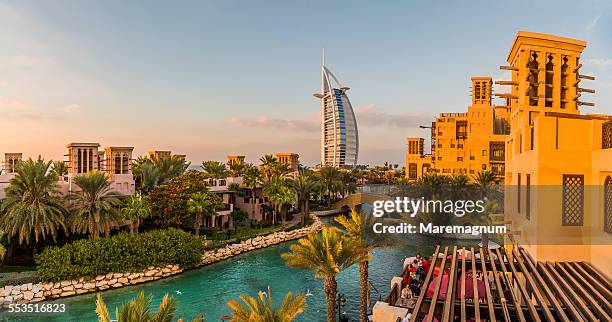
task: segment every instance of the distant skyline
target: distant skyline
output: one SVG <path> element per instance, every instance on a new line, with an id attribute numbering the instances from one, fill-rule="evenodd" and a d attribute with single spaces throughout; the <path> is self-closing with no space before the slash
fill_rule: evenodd
<path id="1" fill-rule="evenodd" d="M 149 1 L 145 2 L 60 0 L 47 2 L 0 1 L 0 152 L 24 152 L 24 156 L 63 160 L 68 142 L 97 142 L 105 146 L 134 146 L 136 156 L 153 149 L 185 154 L 195 165 L 204 160 L 224 160 L 227 154 L 243 154 L 253 163 L 262 155 L 278 152 L 299 152 L 301 162 L 309 166 L 320 162 L 319 101 L 311 95 L 320 87 L 321 49 L 327 48 L 327 65 L 350 89 L 350 98 L 355 111 L 360 134 L 359 164 L 403 163 L 407 136 L 429 136 L 417 125 L 430 123 L 438 112 L 465 112 L 469 103 L 470 76 L 491 76 L 495 79 L 505 79 L 502 66 L 517 30 L 525 30 L 585 40 L 589 43 L 582 56 L 583 72 L 598 77 L 587 85 L 598 93 L 585 95 L 583 100 L 595 102 L 597 106 L 582 108 L 582 112 L 612 114 L 612 1 L 513 1 L 509 3 L 485 1 L 434 3 L 395 1 L 380 2 L 360 1 L 291 2 L 287 1 Z"/>

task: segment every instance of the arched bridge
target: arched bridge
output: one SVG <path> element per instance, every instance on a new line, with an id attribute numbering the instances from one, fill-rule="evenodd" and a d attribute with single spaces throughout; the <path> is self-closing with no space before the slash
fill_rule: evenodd
<path id="1" fill-rule="evenodd" d="M 353 208 L 358 209 L 360 208 L 362 204 L 371 204 L 378 200 L 392 200 L 391 196 L 380 194 L 359 192 L 350 195 L 334 203 L 333 208 L 342 211 L 348 211 Z"/>

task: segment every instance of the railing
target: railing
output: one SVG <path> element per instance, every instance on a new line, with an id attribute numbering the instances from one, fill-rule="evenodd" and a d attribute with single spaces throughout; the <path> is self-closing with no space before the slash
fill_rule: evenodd
<path id="1" fill-rule="evenodd" d="M 612 148 L 612 121 L 608 121 L 608 122 L 602 124 L 602 149 L 605 149 Z"/>
<path id="2" fill-rule="evenodd" d="M 394 285 L 390 292 L 387 296 L 385 300 L 386 303 L 393 306 L 397 303 L 399 290 L 398 292 L 398 285 L 400 284 L 394 284 Z"/>

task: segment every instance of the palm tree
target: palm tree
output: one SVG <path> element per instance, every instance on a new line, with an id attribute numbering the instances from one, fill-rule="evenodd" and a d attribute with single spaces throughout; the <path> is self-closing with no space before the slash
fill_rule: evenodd
<path id="1" fill-rule="evenodd" d="M 209 178 L 218 179 L 222 179 L 227 178 L 228 174 L 228 172 L 225 163 L 216 161 L 206 161 L 202 163 L 202 165 L 203 171 L 206 173 Z"/>
<path id="2" fill-rule="evenodd" d="M 121 204 L 121 193 L 111 190 L 111 183 L 103 172 L 93 171 L 74 178 L 74 182 L 82 191 L 72 191 L 68 197 L 73 210 L 71 218 L 71 225 L 74 232 L 79 233 L 87 233 L 93 238 L 98 238 L 101 232 L 109 236 L 111 229 L 118 226 L 117 210 Z"/>
<path id="3" fill-rule="evenodd" d="M 304 223 L 306 218 L 309 213 L 309 204 L 311 195 L 316 188 L 318 184 L 312 171 L 305 169 L 299 169 L 299 176 L 290 183 L 293 189 L 298 196 L 298 204 L 300 209 L 302 213 L 302 223 Z"/>
<path id="4" fill-rule="evenodd" d="M 337 228 L 333 227 L 328 227 L 323 229 L 321 233 L 312 233 L 306 238 L 299 239 L 299 243 L 290 246 L 291 253 L 283 253 L 281 256 L 285 259 L 288 266 L 290 267 L 310 269 L 314 271 L 316 277 L 324 279 L 324 291 L 326 296 L 327 306 L 327 318 L 328 322 L 335 322 L 335 303 L 337 292 L 337 283 L 335 278 L 338 273 L 354 264 L 363 262 L 371 259 L 371 256 L 360 249 L 360 245 L 353 239 L 345 237 L 343 233 Z"/>
<path id="5" fill-rule="evenodd" d="M 301 294 L 294 297 L 292 292 L 288 292 L 278 309 L 274 308 L 270 289 L 268 286 L 267 294 L 259 290 L 258 297 L 254 298 L 250 296 L 241 295 L 240 298 L 244 304 L 240 303 L 236 300 L 232 299 L 227 303 L 232 311 L 232 315 L 231 322 L 292 322 L 297 316 L 303 312 L 306 307 L 305 300 L 305 295 Z"/>
<path id="6" fill-rule="evenodd" d="M 141 221 L 151 215 L 151 208 L 147 198 L 144 198 L 140 195 L 136 196 L 129 196 L 126 201 L 125 206 L 121 210 L 121 214 L 123 218 L 129 221 L 130 229 L 130 233 L 132 236 L 138 233 L 138 228 Z"/>
<path id="7" fill-rule="evenodd" d="M 195 235 L 199 237 L 200 229 L 203 223 L 203 216 L 210 216 L 214 211 L 213 206 L 209 199 L 207 195 L 203 193 L 195 193 L 190 198 L 187 203 L 187 211 L 192 214 L 196 215 L 194 223 L 195 229 Z"/>
<path id="8" fill-rule="evenodd" d="M 295 193 L 291 187 L 284 181 L 273 194 L 269 196 L 270 202 L 274 205 L 276 209 L 276 213 L 280 214 L 282 223 L 284 224 L 286 219 L 287 207 L 296 203 Z"/>
<path id="9" fill-rule="evenodd" d="M 55 173 L 59 178 L 59 179 L 63 180 L 66 175 L 68 175 L 68 167 L 64 161 L 58 160 L 57 161 L 53 161 L 52 168 Z"/>
<path id="10" fill-rule="evenodd" d="M 145 163 L 140 166 L 140 171 L 141 175 L 140 176 L 141 180 L 140 181 L 140 189 L 142 193 L 148 193 L 156 187 L 160 182 L 161 177 L 159 168 L 151 163 Z"/>
<path id="11" fill-rule="evenodd" d="M 115 316 L 113 320 L 108 309 L 101 295 L 98 295 L 96 301 L 96 314 L 97 312 L 99 322 L 109 322 L 113 321 L 122 322 L 171 322 L 174 318 L 178 305 L 178 301 L 166 294 L 163 298 L 156 313 L 152 313 L 151 310 L 152 295 L 145 297 L 143 292 L 141 291 L 138 296 L 130 300 L 126 303 L 122 303 L 120 306 L 115 308 Z"/>
<path id="12" fill-rule="evenodd" d="M 282 213 L 282 210 L 285 205 L 292 201 L 294 202 L 295 197 L 292 190 L 288 186 L 287 181 L 283 178 L 277 175 L 270 177 L 268 181 L 264 184 L 263 191 L 264 195 L 267 196 L 273 210 L 273 215 L 272 222 L 275 223 L 276 221 L 276 215 Z"/>
<path id="13" fill-rule="evenodd" d="M 184 157 L 177 155 L 170 155 L 162 154 L 158 156 L 154 155 L 150 157 L 150 161 L 155 167 L 159 169 L 159 184 L 166 183 L 172 179 L 184 173 L 188 168 L 190 164 L 184 160 Z"/>
<path id="14" fill-rule="evenodd" d="M 477 174 L 472 176 L 472 178 L 477 186 L 480 188 L 482 194 L 484 195 L 490 189 L 492 185 L 496 184 L 500 181 L 499 180 L 495 174 L 495 173 L 489 170 L 482 170 L 477 173 Z"/>
<path id="15" fill-rule="evenodd" d="M 327 194 L 328 203 L 328 207 L 331 207 L 332 198 L 337 192 L 340 178 L 340 174 L 339 170 L 334 167 L 327 166 L 321 168 L 318 174 L 320 179 L 321 185 L 323 189 L 323 192 Z"/>
<path id="16" fill-rule="evenodd" d="M 469 185 L 470 187 L 469 180 L 470 180 L 468 176 L 464 174 L 458 174 L 452 175 L 449 179 L 449 186 L 451 195 L 454 200 L 463 200 L 467 198 L 469 194 Z"/>
<path id="17" fill-rule="evenodd" d="M 34 161 L 30 158 L 17 164 L 15 168 L 16 176 L 10 180 L 9 186 L 5 189 L 6 196 L 1 205 L 0 229 L 10 238 L 17 237 L 19 244 L 29 243 L 33 234 L 35 242 L 51 236 L 54 241 L 60 228 L 66 231 L 65 219 L 66 211 L 58 189 L 57 174 L 50 170 L 52 162 L 46 162 L 41 159 Z"/>
<path id="18" fill-rule="evenodd" d="M 353 209 L 351 213 L 351 218 L 348 218 L 344 215 L 336 218 L 336 222 L 340 224 L 346 231 L 349 237 L 353 239 L 358 246 L 358 250 L 367 254 L 371 257 L 370 253 L 374 248 L 384 246 L 389 243 L 382 239 L 380 234 L 373 234 L 374 217 L 361 212 L 358 212 Z M 367 312 L 369 296 L 368 287 L 369 273 L 368 275 L 369 259 L 359 262 L 360 280 L 360 321 L 364 322 L 368 321 L 367 316 Z"/>
<path id="19" fill-rule="evenodd" d="M 260 158 L 261 165 L 260 165 L 262 176 L 263 174 L 264 179 L 268 180 L 272 177 L 273 169 L 278 165 L 278 161 L 277 158 L 272 155 L 264 155 L 264 156 Z"/>
<path id="20" fill-rule="evenodd" d="M 228 163 L 229 171 L 229 175 L 233 177 L 240 177 L 244 175 L 244 172 L 248 166 L 248 165 L 243 162 L 236 161 L 232 161 Z"/>
<path id="21" fill-rule="evenodd" d="M 250 165 L 246 168 L 243 179 L 243 183 L 251 192 L 251 196 L 250 200 L 251 206 L 251 218 L 255 218 L 255 190 L 261 186 L 261 174 L 258 168 L 254 166 Z"/>

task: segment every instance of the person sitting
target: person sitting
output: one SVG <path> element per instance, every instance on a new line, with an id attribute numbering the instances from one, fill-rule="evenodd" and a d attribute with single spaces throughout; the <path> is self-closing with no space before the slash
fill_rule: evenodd
<path id="1" fill-rule="evenodd" d="M 401 296 L 404 299 L 411 299 L 412 297 L 412 293 L 411 289 L 407 286 L 402 289 Z"/>
<path id="2" fill-rule="evenodd" d="M 412 265 L 412 266 L 415 272 L 418 269 L 419 265 L 419 260 L 415 259 L 414 258 Z"/>

